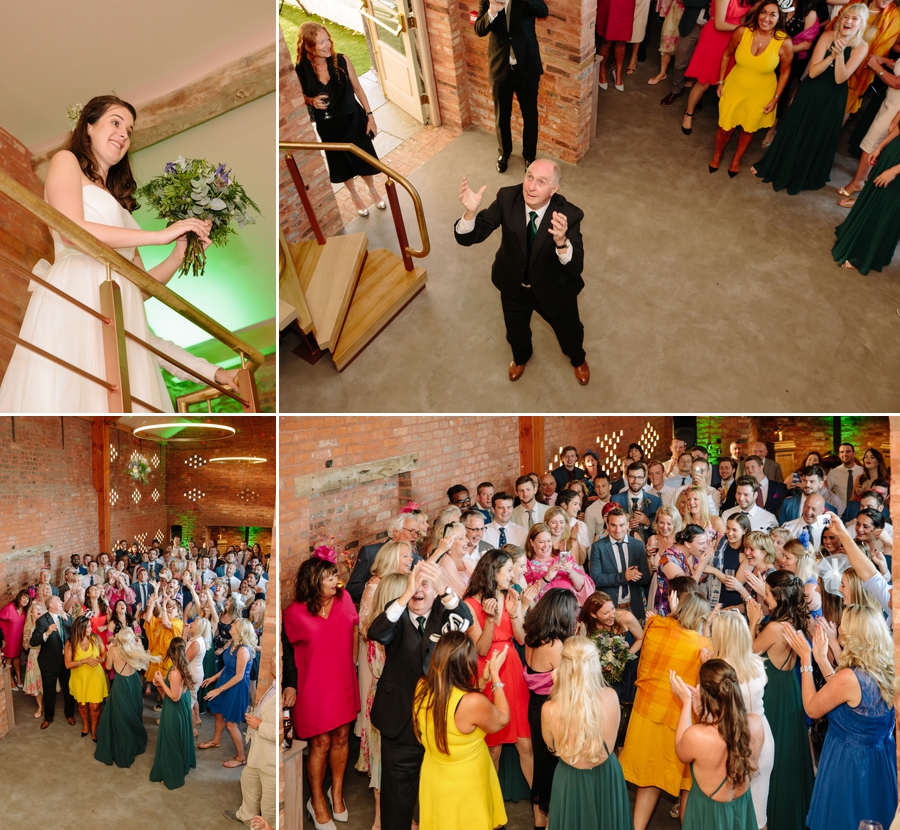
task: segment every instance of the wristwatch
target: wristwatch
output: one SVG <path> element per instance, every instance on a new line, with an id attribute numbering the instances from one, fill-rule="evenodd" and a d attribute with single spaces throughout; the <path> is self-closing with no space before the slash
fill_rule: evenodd
<path id="1" fill-rule="evenodd" d="M 449 597 L 454 596 L 454 592 L 451 586 L 447 585 L 445 589 L 441 596 L 443 600 L 444 599 Z"/>

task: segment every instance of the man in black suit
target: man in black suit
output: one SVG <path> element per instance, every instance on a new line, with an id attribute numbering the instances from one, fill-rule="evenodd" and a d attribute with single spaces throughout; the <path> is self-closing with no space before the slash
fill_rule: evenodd
<path id="1" fill-rule="evenodd" d="M 419 776 L 424 749 L 415 736 L 412 720 L 414 694 L 417 683 L 428 670 L 435 645 L 443 633 L 452 630 L 465 631 L 472 622 L 471 611 L 445 584 L 442 568 L 433 563 L 423 562 L 413 567 L 406 591 L 374 619 L 367 632 L 369 639 L 381 643 L 385 649 L 385 663 L 371 709 L 371 723 L 380 730 L 382 742 L 381 817 L 384 828 L 410 828 L 418 795 Z M 434 605 L 439 596 L 441 605 Z"/>
<path id="2" fill-rule="evenodd" d="M 532 354 L 531 317 L 535 310 L 553 328 L 562 350 L 569 358 L 579 383 L 586 386 L 591 374 L 583 347 L 584 330 L 579 316 L 577 298 L 584 285 L 582 278 L 584 252 L 580 228 L 583 212 L 558 194 L 561 172 L 557 163 L 542 159 L 528 167 L 522 188 L 514 186 L 500 189 L 492 206 L 479 211 L 486 185 L 475 193 L 464 178 L 460 190 L 460 200 L 466 211 L 454 228 L 457 243 L 468 246 L 482 242 L 502 225 L 501 243 L 492 267 L 492 282 L 500 291 L 507 338 L 514 354 L 509 369 L 509 380 L 514 381 L 521 377 Z"/>
<path id="3" fill-rule="evenodd" d="M 758 482 L 759 486 L 757 497 L 757 504 L 777 517 L 786 496 L 787 488 L 785 484 L 769 479 L 765 472 L 763 457 L 752 455 L 744 459 L 744 466 L 745 474 L 751 476 Z"/>
<path id="4" fill-rule="evenodd" d="M 366 584 L 370 577 L 370 570 L 377 554 L 385 542 L 381 542 L 360 547 L 354 569 L 345 588 L 355 603 L 359 603 Z M 389 521 L 387 529 L 388 541 L 407 542 L 412 548 L 414 563 L 420 559 L 415 552 L 415 547 L 418 537 L 418 519 L 413 513 L 400 513 Z"/>
<path id="5" fill-rule="evenodd" d="M 726 456 L 719 459 L 718 470 L 721 482 L 719 489 L 721 496 L 720 513 L 736 505 L 736 482 L 737 462 L 731 457 Z"/>
<path id="6" fill-rule="evenodd" d="M 44 697 L 44 720 L 41 724 L 40 729 L 46 729 L 54 719 L 57 680 L 61 686 L 64 702 L 64 711 L 67 722 L 71 725 L 75 724 L 75 701 L 69 690 L 70 671 L 65 667 L 64 656 L 64 647 L 69 638 L 72 621 L 71 617 L 65 613 L 62 602 L 58 596 L 53 596 L 47 601 L 48 612 L 37 619 L 30 641 L 31 647 L 40 647 L 38 658 Z"/>
<path id="7" fill-rule="evenodd" d="M 629 608 L 638 619 L 643 621 L 645 614 L 644 593 L 642 589 L 650 584 L 651 579 L 644 543 L 628 535 L 628 515 L 620 508 L 613 508 L 607 515 L 607 536 L 600 539 L 592 545 L 589 562 L 589 572 L 598 589 L 606 591 L 611 597 L 617 608 Z"/>
<path id="8" fill-rule="evenodd" d="M 492 84 L 498 151 L 497 170 L 502 173 L 506 171 L 512 150 L 511 120 L 513 95 L 517 97 L 523 121 L 523 156 L 527 167 L 535 160 L 538 130 L 538 90 L 543 68 L 535 32 L 535 18 L 546 18 L 549 12 L 544 0 L 481 0 L 479 17 L 474 24 L 475 33 L 480 37 L 490 36 L 488 47 L 489 75 Z"/>

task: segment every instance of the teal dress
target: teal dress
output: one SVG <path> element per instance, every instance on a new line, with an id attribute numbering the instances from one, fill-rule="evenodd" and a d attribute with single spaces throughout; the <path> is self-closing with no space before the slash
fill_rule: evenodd
<path id="1" fill-rule="evenodd" d="M 846 81 L 840 84 L 835 82 L 834 69 L 833 64 L 815 78 L 808 77 L 801 82 L 794 101 L 781 123 L 771 146 L 761 160 L 755 166 L 757 176 L 772 184 L 776 191 L 787 189 L 788 194 L 795 195 L 804 190 L 820 189 L 829 181 L 843 120 L 848 94 Z M 848 60 L 852 50 L 848 46 L 844 51 L 844 60 Z"/>
<path id="2" fill-rule="evenodd" d="M 584 830 L 588 828 L 601 828 L 605 830 L 632 830 L 633 826 L 631 809 L 626 782 L 617 757 L 608 750 L 604 740 L 604 748 L 608 754 L 606 760 L 591 769 L 578 769 L 569 765 L 560 759 L 555 770 L 549 807 L 548 830 Z"/>
<path id="3" fill-rule="evenodd" d="M 155 754 L 154 763 L 149 776 L 151 781 L 163 781 L 169 790 L 182 787 L 189 770 L 196 767 L 196 756 L 193 738 L 191 693 L 184 688 L 179 701 L 173 701 L 168 695 L 164 696 Z M 171 673 L 171 669 L 167 674 L 166 681 Z"/>
<path id="4" fill-rule="evenodd" d="M 756 816 L 749 787 L 741 796 L 728 802 L 716 802 L 712 798 L 727 781 L 727 776 L 710 796 L 704 793 L 699 786 L 694 775 L 693 761 L 690 765 L 692 784 L 687 800 L 682 830 L 757 830 Z M 780 827 L 769 819 L 768 826 L 775 828 Z"/>
<path id="5" fill-rule="evenodd" d="M 884 149 L 858 198 L 843 223 L 836 228 L 836 241 L 832 249 L 832 257 L 839 265 L 848 260 L 863 276 L 871 270 L 880 271 L 891 262 L 900 236 L 900 175 L 886 187 L 876 187 L 875 180 L 883 171 L 900 163 L 900 139 L 895 139 Z"/>
<path id="6" fill-rule="evenodd" d="M 125 677 L 116 671 L 114 681 L 111 685 L 108 698 L 102 712 L 97 733 L 97 745 L 94 755 L 95 759 L 105 764 L 126 768 L 131 766 L 136 756 L 145 753 L 147 741 L 147 733 L 142 721 L 143 704 L 141 679 L 136 672 Z"/>

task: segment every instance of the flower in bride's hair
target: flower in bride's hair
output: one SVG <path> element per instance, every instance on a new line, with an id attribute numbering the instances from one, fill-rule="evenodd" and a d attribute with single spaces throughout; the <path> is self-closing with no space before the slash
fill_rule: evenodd
<path id="1" fill-rule="evenodd" d="M 81 103 L 67 106 L 67 119 L 69 120 L 72 130 L 74 130 L 77 124 L 84 106 Z"/>

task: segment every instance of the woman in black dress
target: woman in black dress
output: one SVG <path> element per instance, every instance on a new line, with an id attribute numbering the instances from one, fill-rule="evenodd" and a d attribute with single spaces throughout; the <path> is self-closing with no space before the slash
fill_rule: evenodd
<path id="1" fill-rule="evenodd" d="M 377 128 L 364 91 L 351 61 L 344 55 L 335 53 L 332 40 L 326 28 L 318 23 L 306 22 L 300 28 L 298 36 L 296 70 L 305 98 L 318 133 L 323 142 L 349 142 L 377 158 L 372 141 L 377 134 Z M 357 191 L 354 178 L 360 175 L 366 183 L 375 207 L 382 210 L 387 206 L 375 188 L 374 177 L 378 171 L 368 163 L 349 152 L 325 152 L 331 183 L 345 183 L 360 216 L 368 216 L 368 210 Z"/>

